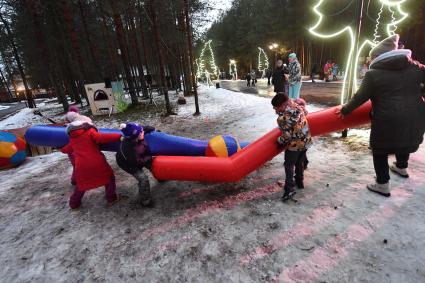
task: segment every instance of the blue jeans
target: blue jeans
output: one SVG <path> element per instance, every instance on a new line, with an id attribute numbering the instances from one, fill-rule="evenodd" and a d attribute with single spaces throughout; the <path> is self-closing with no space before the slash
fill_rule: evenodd
<path id="1" fill-rule="evenodd" d="M 300 98 L 300 91 L 302 84 L 302 82 L 298 82 L 294 84 L 289 86 L 289 97 L 293 99 L 297 99 Z"/>

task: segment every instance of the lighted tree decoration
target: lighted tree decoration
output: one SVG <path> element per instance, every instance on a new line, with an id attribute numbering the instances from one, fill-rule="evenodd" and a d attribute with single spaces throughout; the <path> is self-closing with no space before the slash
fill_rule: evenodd
<path id="1" fill-rule="evenodd" d="M 357 41 L 355 34 L 355 28 L 348 24 L 341 24 L 333 30 L 323 30 L 324 28 L 327 16 L 322 12 L 324 4 L 335 5 L 335 1 L 325 0 L 319 0 L 313 8 L 314 13 L 318 16 L 318 21 L 308 30 L 315 36 L 326 39 L 342 36 L 344 34 L 349 36 L 349 51 L 346 62 L 343 87 L 341 95 L 341 104 L 343 104 L 346 92 L 348 98 L 358 89 L 357 80 L 357 65 L 360 57 L 366 50 L 374 47 L 381 40 L 396 33 L 399 24 L 407 18 L 408 14 L 403 11 L 402 4 L 408 0 L 372 0 L 374 4 L 380 6 L 379 13 L 376 15 L 374 35 L 363 35 L 357 38 L 365 38 L 361 43 Z M 344 8 L 347 10 L 356 3 L 356 1 L 352 1 Z M 352 81 L 351 89 L 348 89 L 348 81 Z M 390 16 L 383 17 L 384 12 L 389 12 Z M 348 21 L 352 22 L 352 18 L 345 17 Z"/>
<path id="2" fill-rule="evenodd" d="M 263 79 L 265 77 L 265 73 L 266 71 L 269 67 L 269 61 L 267 55 L 264 50 L 260 47 L 258 47 L 259 52 L 258 57 L 258 70 L 263 73 L 262 74 Z"/>
<path id="3" fill-rule="evenodd" d="M 197 61 L 198 65 L 197 74 L 198 78 L 200 78 L 204 76 L 208 73 L 209 74 L 213 74 L 217 76 L 219 75 L 219 70 L 215 62 L 214 52 L 213 51 L 211 45 L 212 40 L 208 40 L 205 44 Z"/>

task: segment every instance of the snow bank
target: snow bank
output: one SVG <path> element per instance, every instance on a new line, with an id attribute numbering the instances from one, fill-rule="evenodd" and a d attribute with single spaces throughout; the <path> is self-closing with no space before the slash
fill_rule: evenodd
<path id="1" fill-rule="evenodd" d="M 0 121 L 0 130 L 19 128 L 33 125 L 38 124 L 44 124 L 51 123 L 47 119 L 37 115 L 33 113 L 35 109 L 25 108 L 20 110 L 16 113 Z M 37 106 L 37 110 L 40 110 L 44 116 L 51 118 L 58 118 L 62 111 L 62 105 L 57 103 L 49 104 L 45 102 L 40 102 Z"/>
<path id="2" fill-rule="evenodd" d="M 0 129 L 8 129 L 19 128 L 23 127 L 36 123 L 40 120 L 39 117 L 35 116 L 33 113 L 33 109 L 25 108 L 20 110 L 16 113 L 17 114 L 12 115 L 5 119 L 1 121 L 0 122 Z"/>
<path id="3" fill-rule="evenodd" d="M 12 168 L 7 170 L 0 170 L 0 178 L 1 182 L 0 191 L 0 196 L 12 188 L 19 185 L 20 181 L 32 178 L 35 176 L 40 176 L 40 179 L 48 173 L 48 169 L 54 164 L 62 161 L 68 157 L 60 152 L 56 152 L 48 155 L 39 156 L 35 157 L 28 157 L 25 162 L 16 168 Z"/>

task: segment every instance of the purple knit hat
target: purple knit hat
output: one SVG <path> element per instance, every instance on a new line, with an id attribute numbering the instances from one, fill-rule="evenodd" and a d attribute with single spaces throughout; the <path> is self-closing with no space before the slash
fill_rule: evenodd
<path id="1" fill-rule="evenodd" d="M 123 133 L 124 137 L 129 139 L 134 140 L 138 138 L 141 132 L 143 132 L 143 127 L 135 123 L 129 122 L 131 123 L 121 124 L 120 128 Z"/>

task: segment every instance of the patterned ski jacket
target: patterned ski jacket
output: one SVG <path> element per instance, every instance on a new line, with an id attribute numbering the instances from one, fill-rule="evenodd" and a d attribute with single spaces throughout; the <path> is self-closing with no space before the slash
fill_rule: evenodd
<path id="1" fill-rule="evenodd" d="M 283 134 L 278 138 L 277 142 L 288 148 L 285 150 L 296 151 L 300 151 L 307 150 L 312 143 L 311 135 L 305 113 L 302 107 L 296 103 L 292 100 L 290 100 L 288 105 L 284 112 L 279 114 L 277 121 L 279 127 Z"/>
<path id="2" fill-rule="evenodd" d="M 295 83 L 301 82 L 302 77 L 301 72 L 301 66 L 298 60 L 293 60 L 295 61 L 290 62 L 288 67 L 289 69 L 289 78 L 288 80 L 290 85 L 297 84 Z"/>

